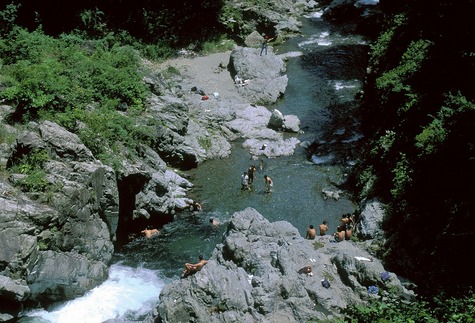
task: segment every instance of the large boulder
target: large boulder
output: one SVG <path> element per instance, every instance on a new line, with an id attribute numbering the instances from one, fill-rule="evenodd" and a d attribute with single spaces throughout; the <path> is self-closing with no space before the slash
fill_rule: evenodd
<path id="1" fill-rule="evenodd" d="M 47 305 L 56 302 L 74 298 L 82 295 L 87 291 L 95 287 L 107 279 L 108 275 L 108 266 L 102 262 L 94 261 L 88 259 L 84 256 L 73 252 L 69 253 L 61 252 L 55 252 L 50 250 L 41 252 L 37 262 L 28 276 L 27 280 L 33 298 L 43 304 Z"/>
<path id="2" fill-rule="evenodd" d="M 230 64 L 233 76 L 246 81 L 245 86 L 239 86 L 237 89 L 241 95 L 248 99 L 252 104 L 268 104 L 276 102 L 284 93 L 287 86 L 288 80 L 287 76 L 284 74 L 286 70 L 285 63 L 281 57 L 273 54 L 272 49 L 268 47 L 268 55 L 264 55 L 260 56 L 260 49 L 245 47 L 238 47 L 232 51 L 230 58 Z"/>
<path id="3" fill-rule="evenodd" d="M 113 241 L 118 222 L 119 197 L 115 172 L 109 167 L 95 160 L 90 152 L 76 135 L 54 123 L 46 121 L 39 124 L 30 123 L 27 129 L 19 134 L 8 158 L 8 166 L 22 164 L 22 158 L 38 151 L 44 151 L 41 169 L 43 189 L 37 190 L 25 187 L 21 184 L 30 174 L 11 174 L 7 181 L 0 179 L 0 240 L 2 247 L 0 254 L 1 274 L 7 277 L 19 277 L 24 279 L 31 290 L 27 301 L 48 303 L 75 297 L 96 286 L 107 278 L 107 266 L 111 259 L 114 251 Z M 4 294 L 4 289 L 0 286 L 0 294 Z"/>
<path id="4" fill-rule="evenodd" d="M 174 214 L 178 211 L 182 210 L 187 207 L 186 191 L 193 187 L 192 183 L 182 177 L 175 172 L 170 170 L 168 170 L 162 173 L 160 172 L 153 173 L 151 178 L 136 196 L 135 213 L 137 217 L 143 217 L 148 218 L 170 214 Z"/>
<path id="5" fill-rule="evenodd" d="M 381 224 L 384 218 L 384 204 L 376 200 L 372 200 L 365 203 L 362 211 L 359 217 L 359 220 L 356 227 L 356 231 L 359 237 L 363 239 L 368 239 L 379 238 L 384 237 L 384 232 L 381 227 Z"/>
<path id="6" fill-rule="evenodd" d="M 384 295 L 389 288 L 399 293 L 401 297 L 410 298 L 414 295 L 404 288 L 396 276 L 386 271 L 380 262 L 348 241 L 336 243 L 331 236 L 321 237 L 317 240 L 307 240 L 301 237 L 298 230 L 289 223 L 284 221 L 271 223 L 252 208 L 233 214 L 221 244 L 217 246 L 209 260 L 202 270 L 191 276 L 167 285 L 162 291 L 158 308 L 159 317 L 164 322 L 206 321 L 211 322 L 304 322 L 312 320 L 331 320 L 341 316 L 340 311 L 349 305 L 362 304 L 370 297 L 368 288 L 373 285 L 379 287 Z M 328 281 L 329 285 L 323 284 L 323 280 Z"/>
<path id="7" fill-rule="evenodd" d="M 0 275 L 0 322 L 2 322 L 2 315 L 8 317 L 11 319 L 15 316 L 21 311 L 23 307 L 22 302 L 30 295 L 30 290 L 25 281 L 18 280 L 14 280 L 8 277 Z"/>

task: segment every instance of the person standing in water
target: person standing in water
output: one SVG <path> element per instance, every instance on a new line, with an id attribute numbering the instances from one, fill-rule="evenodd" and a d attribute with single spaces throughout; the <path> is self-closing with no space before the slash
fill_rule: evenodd
<path id="1" fill-rule="evenodd" d="M 249 186 L 249 177 L 247 172 L 244 172 L 241 178 L 241 190 L 246 190 L 250 189 Z"/>
<path id="2" fill-rule="evenodd" d="M 254 174 L 256 171 L 256 167 L 255 165 L 251 165 L 248 170 L 249 184 L 252 184 L 254 179 Z"/>
<path id="3" fill-rule="evenodd" d="M 266 190 L 267 193 L 271 192 L 271 189 L 273 185 L 273 181 L 272 180 L 268 175 L 264 175 Z"/>

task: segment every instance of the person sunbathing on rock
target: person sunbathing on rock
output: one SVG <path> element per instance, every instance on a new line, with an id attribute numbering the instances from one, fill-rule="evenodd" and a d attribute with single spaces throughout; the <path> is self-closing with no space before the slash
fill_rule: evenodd
<path id="1" fill-rule="evenodd" d="M 207 260 L 203 259 L 203 257 L 201 254 L 199 257 L 199 262 L 195 264 L 185 263 L 185 269 L 183 272 L 182 277 L 186 277 L 197 272 L 202 269 L 202 268 L 207 262 Z"/>

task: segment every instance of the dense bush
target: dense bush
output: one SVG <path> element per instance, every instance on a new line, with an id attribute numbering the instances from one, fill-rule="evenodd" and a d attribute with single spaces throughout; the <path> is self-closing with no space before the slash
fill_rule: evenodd
<path id="1" fill-rule="evenodd" d="M 15 28 L 0 49 L 0 56 L 5 64 L 2 68 L 3 82 L 5 89 L 0 93 L 0 97 L 13 104 L 17 110 L 15 116 L 26 120 L 37 117 L 39 111 L 61 112 L 68 109 L 83 108 L 88 104 L 94 102 L 100 105 L 115 105 L 124 104 L 132 107 L 141 108 L 146 95 L 146 89 L 138 72 L 139 66 L 139 59 L 133 48 L 120 46 L 115 44 L 111 45 L 100 41 L 86 41 L 77 37 L 65 36 L 61 38 L 53 38 L 44 34 L 40 31 L 30 32 L 20 28 Z"/>
<path id="2" fill-rule="evenodd" d="M 354 171 L 354 184 L 358 191 L 358 199 L 377 196 L 387 203 L 387 215 L 383 224 L 389 238 L 384 250 L 388 264 L 394 270 L 416 281 L 422 291 L 432 293 L 440 288 L 455 293 L 474 285 L 475 279 L 466 263 L 466 248 L 473 242 L 475 176 L 475 138 L 473 134 L 475 127 L 475 98 L 474 85 L 475 66 L 473 59 L 475 47 L 470 40 L 475 36 L 474 28 L 469 27 L 472 17 L 467 12 L 475 12 L 474 0 L 458 2 L 445 0 L 429 4 L 418 1 L 393 6 L 382 4 L 387 10 L 388 23 L 385 29 L 371 47 L 371 56 L 364 103 L 360 109 L 364 134 L 367 139 L 367 145 L 360 157 L 360 162 Z"/>
<path id="3" fill-rule="evenodd" d="M 168 0 L 157 1 L 143 0 L 130 1 L 118 0 L 87 0 L 70 2 L 55 0 L 11 0 L 11 4 L 17 8 L 16 24 L 26 28 L 31 31 L 41 27 L 46 34 L 56 36 L 79 29 L 87 32 L 89 36 L 101 38 L 110 33 L 119 33 L 125 30 L 133 37 L 142 41 L 147 44 L 164 43 L 176 46 L 184 46 L 194 43 L 198 45 L 212 36 L 219 34 L 223 26 L 218 19 L 224 0 L 188 0 L 184 1 Z M 5 9 L 0 4 L 0 11 Z"/>
<path id="4" fill-rule="evenodd" d="M 371 298 L 368 304 L 351 306 L 345 310 L 346 321 L 355 322 L 407 322 L 436 323 L 440 322 L 449 323 L 460 323 L 475 322 L 475 295 L 471 291 L 468 295 L 458 298 L 448 297 L 442 294 L 429 300 L 422 300 L 409 302 L 390 297 L 378 298 Z"/>

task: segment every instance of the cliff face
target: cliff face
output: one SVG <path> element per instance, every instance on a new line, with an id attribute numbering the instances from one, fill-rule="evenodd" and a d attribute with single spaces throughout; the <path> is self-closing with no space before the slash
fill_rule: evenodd
<path id="1" fill-rule="evenodd" d="M 207 264 L 195 274 L 166 286 L 161 294 L 158 309 L 160 319 L 164 322 L 206 321 L 211 322 L 305 322 L 311 320 L 322 320 L 340 317 L 340 311 L 349 305 L 362 304 L 371 297 L 376 297 L 371 292 L 376 286 L 382 295 L 388 295 L 389 289 L 399 297 L 411 299 L 414 295 L 404 287 L 395 274 L 386 272 L 379 260 L 371 258 L 369 254 L 348 241 L 337 242 L 329 235 L 318 237 L 314 240 L 307 240 L 301 237 L 297 229 L 287 222 L 283 221 L 271 223 L 251 207 L 233 215 L 221 244 L 217 246 Z M 322 282 L 325 278 L 329 285 Z"/>

